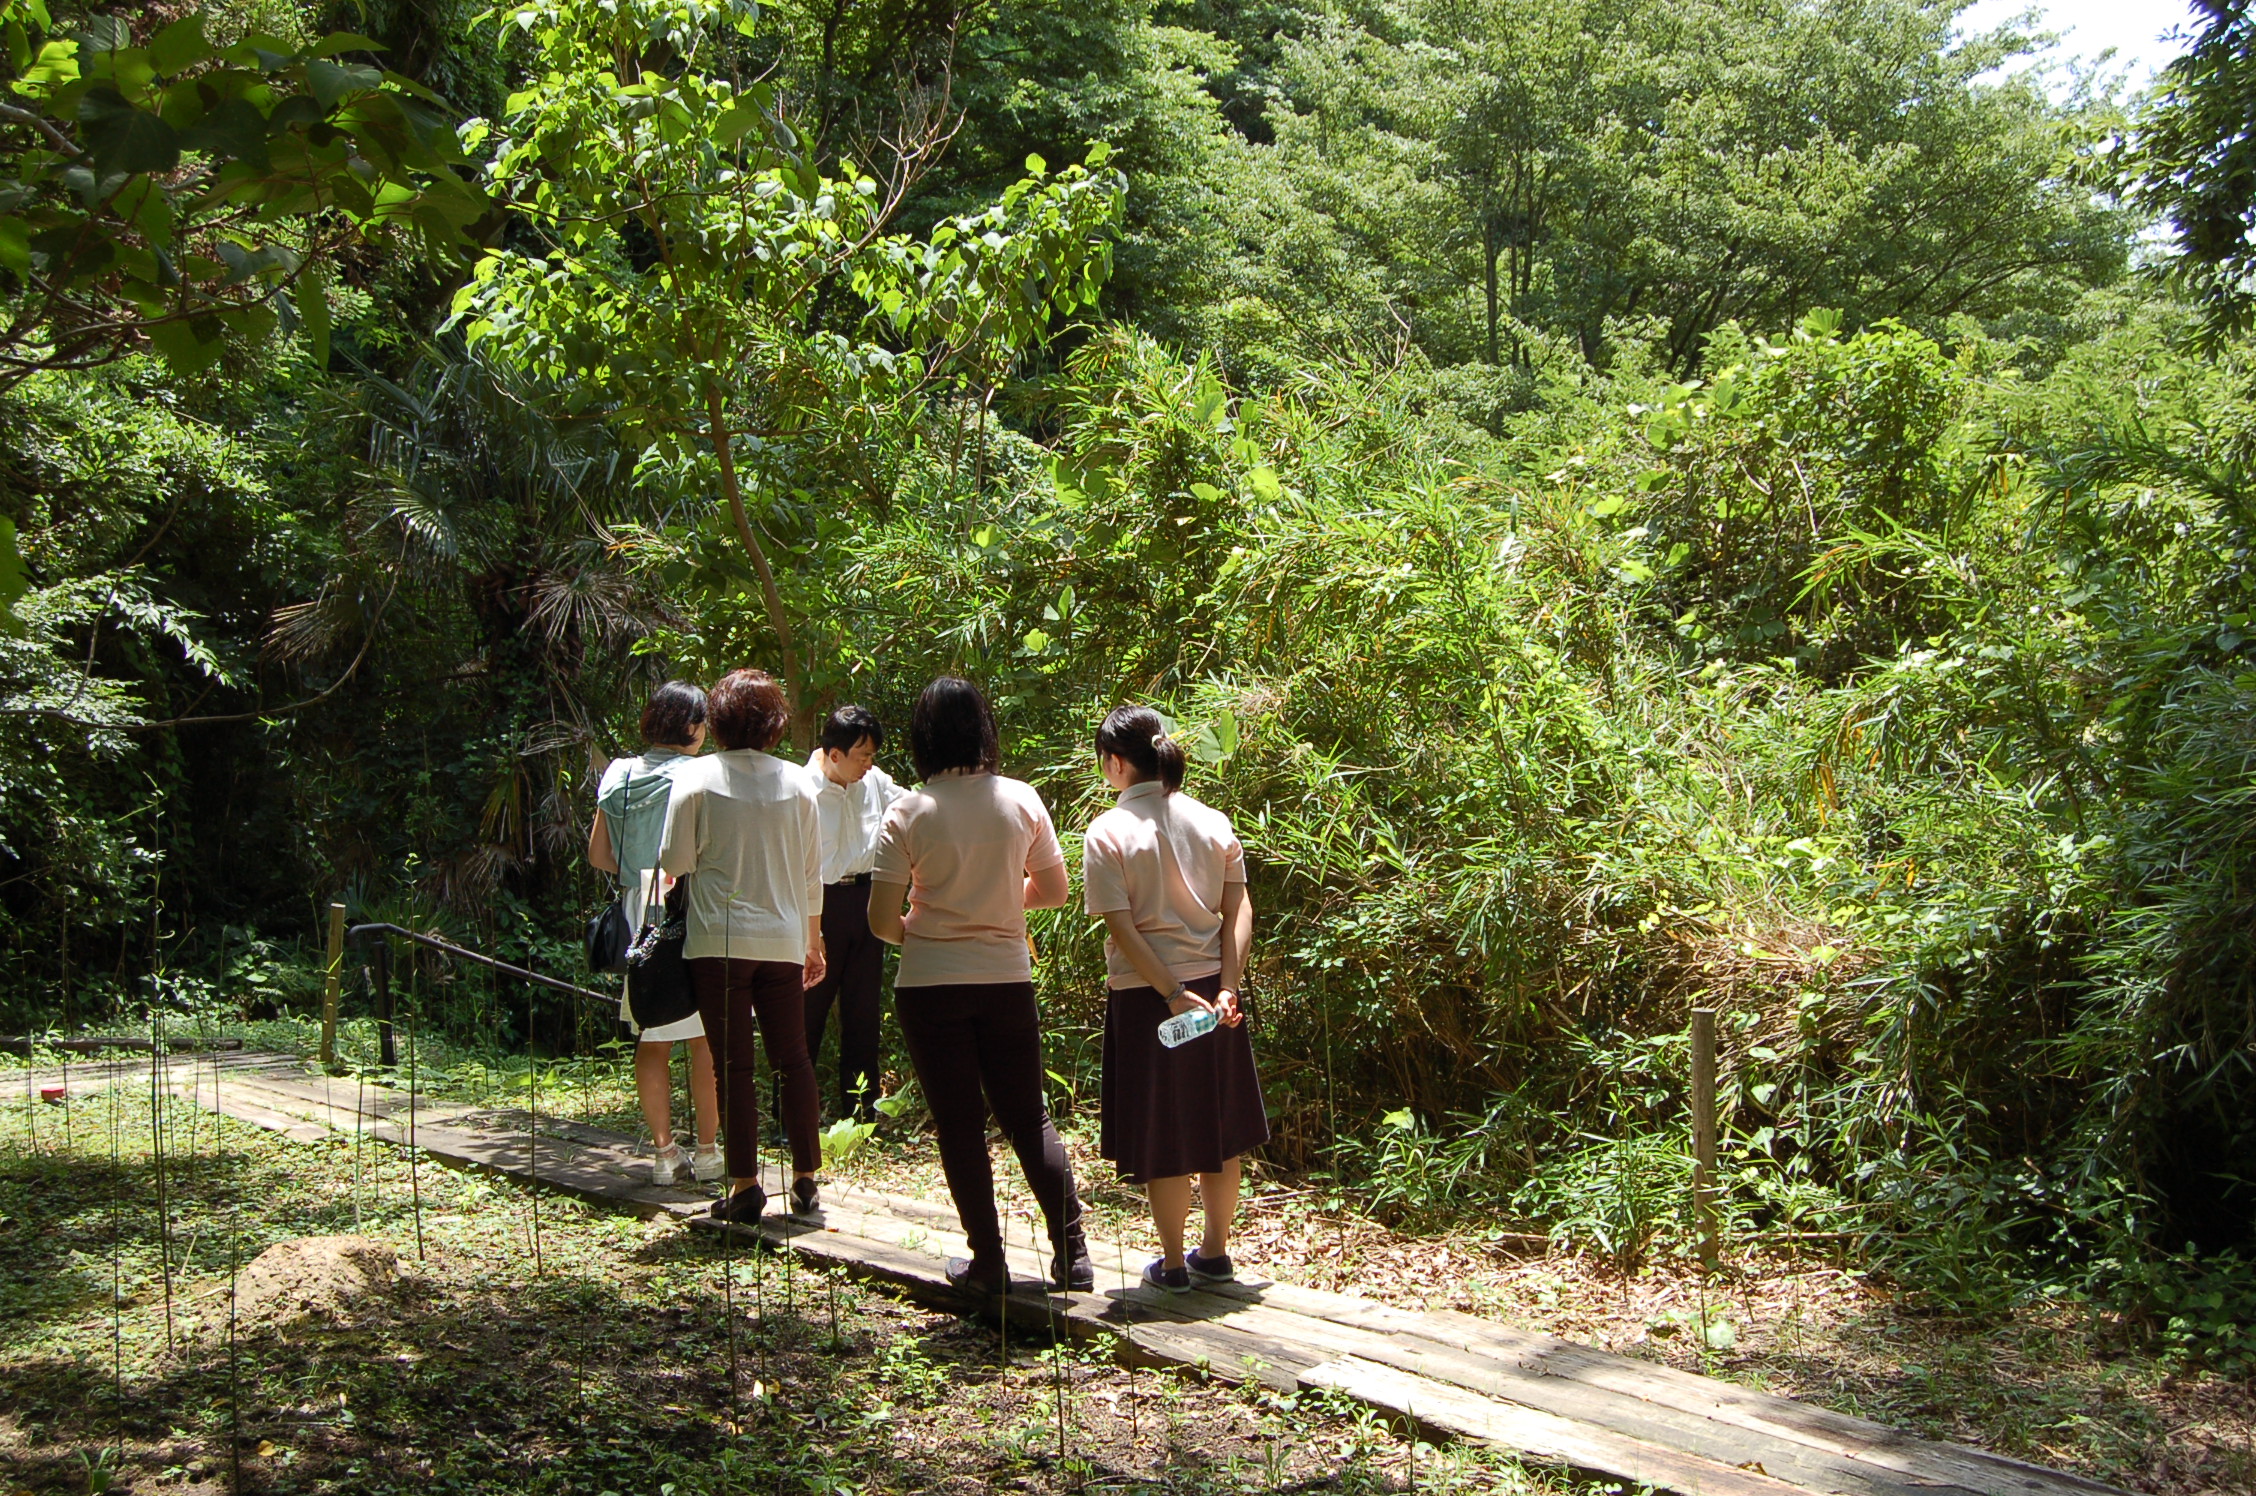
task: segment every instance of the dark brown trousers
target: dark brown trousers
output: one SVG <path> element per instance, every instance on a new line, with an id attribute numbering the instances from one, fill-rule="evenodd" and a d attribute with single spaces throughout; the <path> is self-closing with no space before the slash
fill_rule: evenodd
<path id="1" fill-rule="evenodd" d="M 1015 1153 L 1047 1221 L 1053 1250 L 1080 1239 L 1080 1208 L 1066 1154 L 1046 1105 L 1038 1007 L 1031 982 L 923 986 L 895 989 L 895 1007 L 906 1044 L 934 1119 L 944 1172 L 976 1263 L 984 1268 L 1003 1264 L 1003 1240 L 985 1131 L 989 1108 Z"/>
<path id="2" fill-rule="evenodd" d="M 792 963 L 724 958 L 692 958 L 688 964 L 707 1038 L 716 1055 L 720 1125 L 729 1176 L 742 1179 L 759 1177 L 759 1102 L 756 1063 L 759 1043 L 766 1043 L 771 1069 L 782 1078 L 782 1117 L 796 1173 L 814 1173 L 820 1166 L 819 1093 L 804 1031 L 803 965 Z"/>

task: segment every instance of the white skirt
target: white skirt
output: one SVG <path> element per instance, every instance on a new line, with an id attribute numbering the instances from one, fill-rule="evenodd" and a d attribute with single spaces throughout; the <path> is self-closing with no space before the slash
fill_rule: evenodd
<path id="1" fill-rule="evenodd" d="M 635 1025 L 628 1000 L 622 995 L 619 1016 L 621 1022 L 635 1032 L 639 1044 L 669 1044 L 705 1037 L 701 1015 L 694 1013 L 675 1022 L 647 1029 L 640 1028 Z"/>

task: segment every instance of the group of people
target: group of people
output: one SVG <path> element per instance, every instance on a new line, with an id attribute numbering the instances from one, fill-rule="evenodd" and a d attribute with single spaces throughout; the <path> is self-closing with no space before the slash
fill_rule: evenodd
<path id="1" fill-rule="evenodd" d="M 852 705 L 831 712 L 804 767 L 772 755 L 791 719 L 784 688 L 764 671 L 734 670 L 706 692 L 678 680 L 655 691 L 641 719 L 646 751 L 604 770 L 588 855 L 613 874 L 635 943 L 621 1014 L 638 1033 L 636 1074 L 658 1182 L 729 1179 L 712 1213 L 735 1224 L 757 1221 L 769 1204 L 759 1181 L 756 1048 L 766 1045 L 792 1159 L 791 1213 L 819 1209 L 820 1103 L 814 1061 L 834 1006 L 840 1014 L 839 1113 L 871 1120 L 880 1094 L 882 944 L 900 947 L 893 1006 L 972 1255 L 947 1264 L 957 1285 L 1003 1292 L 1010 1282 L 986 1136 L 989 1113 L 1013 1149 L 1048 1225 L 1053 1287 L 1086 1291 L 1095 1284 L 1073 1174 L 1049 1110 L 1026 912 L 1068 902 L 1067 864 L 1046 805 L 1032 785 L 1002 775 L 993 711 L 973 682 L 943 675 L 920 693 L 908 730 L 918 788 L 905 790 L 874 764 L 886 732 L 873 713 Z M 1187 756 L 1151 708 L 1124 705 L 1108 714 L 1094 737 L 1096 768 L 1119 798 L 1083 835 L 1083 906 L 1106 925 L 1107 996 L 1099 1151 L 1150 1199 L 1161 1250 L 1143 1275 L 1151 1286 L 1177 1292 L 1235 1276 L 1227 1245 L 1245 1154 L 1268 1139 L 1268 1125 L 1240 997 L 1252 927 L 1242 848 L 1226 817 L 1181 791 Z M 688 1042 L 697 1145 L 687 1156 L 673 1138 L 670 1046 Z M 1197 1011 L 1214 1018 L 1208 1033 L 1170 1047 L 1159 1034 L 1171 1017 Z M 1194 1176 L 1204 1205 L 1201 1240 L 1186 1247 Z"/>

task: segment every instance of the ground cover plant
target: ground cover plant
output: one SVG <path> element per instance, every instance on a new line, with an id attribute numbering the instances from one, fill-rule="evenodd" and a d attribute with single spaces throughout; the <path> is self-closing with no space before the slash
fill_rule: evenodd
<path id="1" fill-rule="evenodd" d="M 8 1114 L 10 1153 L 0 1180 L 0 1257 L 7 1265 L 0 1357 L 0 1474 L 14 1491 L 893 1491 L 1076 1490 L 1365 1492 L 1419 1490 L 1567 1492 L 1571 1484 L 1477 1451 L 1420 1446 L 1348 1405 L 1142 1370 L 1026 1334 L 1000 1343 L 993 1326 L 913 1307 L 779 1255 L 728 1252 L 670 1222 L 647 1222 L 552 1198 L 541 1203 L 537 1264 L 525 1190 L 423 1162 L 413 1182 L 403 1152 L 345 1137 L 299 1144 L 174 1099 L 153 1111 L 145 1086 L 97 1087 L 84 1069 L 70 1110 Z M 320 1298 L 326 1278 L 301 1270 L 290 1297 L 320 1300 L 311 1316 L 227 1285 L 270 1243 L 345 1233 L 397 1253 L 398 1283 L 357 1298 Z M 160 1135 L 172 1185 L 161 1197 L 156 1175 Z M 1058 1446 L 1059 1398 L 1067 1403 L 1066 1444 Z"/>
<path id="2" fill-rule="evenodd" d="M 781 1479 L 792 1490 L 1080 1489 L 1093 1481 L 1132 1490 L 1404 1490 L 1456 1490 L 1567 1491 L 1571 1482 L 1466 1448 L 1418 1448 L 1350 1407 L 1119 1366 L 1101 1345 L 1067 1352 L 1068 1459 L 1057 1461 L 1057 1364 L 1042 1336 L 1019 1333 L 1004 1354 L 991 1325 L 921 1310 L 805 1264 L 739 1259 L 724 1290 L 721 1253 L 675 1224 L 643 1222 L 549 1195 L 535 1220 L 527 1191 L 343 1136 L 299 1144 L 170 1097 L 153 1126 L 145 1067 L 131 1061 L 113 1098 L 82 1063 L 68 1105 L 11 1105 L 0 1245 L 11 1271 L 0 1467 L 31 1490 L 82 1490 L 90 1466 L 114 1470 L 118 1488 L 390 1490 L 437 1481 L 463 1489 L 732 1489 Z M 1405 1234 L 1374 1223 L 1337 1194 L 1256 1170 L 1238 1250 L 1266 1274 L 1415 1308 L 1454 1308 L 2151 1491 L 2237 1490 L 2256 1461 L 2247 1381 L 2189 1370 L 2098 1306 L 2059 1300 L 1976 1321 L 1926 1311 L 1826 1242 L 1736 1243 L 1716 1277 L 1666 1254 L 1626 1272 L 1606 1254 L 1470 1224 Z M 398 1286 L 360 1299 L 333 1297 L 334 1259 L 296 1263 L 287 1296 L 243 1288 L 230 1378 L 226 1283 L 266 1245 L 336 1232 L 397 1252 Z M 632 1083 L 624 1064 L 565 1062 L 537 1074 L 543 1115 L 623 1129 L 633 1126 Z M 437 1045 L 417 1057 L 428 1098 L 527 1104 L 531 1073 L 514 1057 Z M 825 1177 L 918 1196 L 938 1188 L 938 1159 L 918 1128 L 888 1124 Z M 1064 1114 L 1098 1241 L 1141 1244 L 1143 1207 L 1096 1159 L 1092 1118 Z M 346 1089 L 375 1062 L 373 1024 L 345 1031 Z M 728 1293 L 737 1296 L 739 1402 L 728 1399 Z M 1035 1219 L 1021 1183 L 1004 1175 L 1003 1206 L 1018 1230 Z M 160 1197 L 153 1163 L 162 1134 L 169 1182 Z M 249 1036 L 279 1047 L 290 1035 L 269 1024 Z"/>

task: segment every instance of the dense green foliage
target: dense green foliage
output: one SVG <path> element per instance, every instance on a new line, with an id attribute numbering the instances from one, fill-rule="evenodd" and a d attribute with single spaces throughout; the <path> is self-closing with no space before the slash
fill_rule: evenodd
<path id="1" fill-rule="evenodd" d="M 457 180 L 496 205 L 467 260 L 318 219 L 328 337 L 229 335 L 210 366 L 35 371 L 0 397 L 0 512 L 23 540 L 22 634 L 0 640 L 0 1015 L 34 1026 L 129 1013 L 156 999 L 297 1003 L 315 908 L 334 895 L 560 966 L 591 882 L 579 863 L 591 758 L 620 750 L 652 680 L 787 662 L 804 710 L 860 698 L 895 721 L 934 669 L 969 670 L 998 696 L 1011 767 L 1039 781 L 1069 831 L 1100 804 L 1086 743 L 1111 702 L 1157 701 L 1200 742 L 1196 792 L 1231 811 L 1250 845 L 1264 932 L 1255 991 L 1283 1165 L 1328 1173 L 1391 1212 L 1480 1208 L 1636 1256 L 1678 1239 L 1686 1009 L 1723 1010 L 1734 1209 L 1741 1229 L 1850 1232 L 1915 1286 L 1966 1305 L 2048 1284 L 2112 1295 L 2214 1355 L 2245 1354 L 2256 1234 L 2256 662 L 2256 354 L 2170 285 L 2125 278 L 2140 216 L 2105 194 L 2113 101 L 2062 103 L 1994 71 L 2017 37 L 1955 38 L 1955 7 L 1908 0 L 1405 0 L 1398 4 L 775 4 L 616 6 L 368 6 L 356 29 L 466 115 Z M 1062 1075 L 1080 1076 L 1099 987 L 1096 933 L 1063 913 L 1041 932 Z M 463 981 L 437 997 L 463 1032 L 521 1039 L 525 1017 Z M 313 37 L 342 18 L 277 3 L 205 22 Z M 39 294 L 20 267 L 0 267 L 12 310 Z M 588 1037 L 536 1012 L 547 1045 Z"/>

